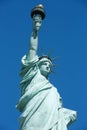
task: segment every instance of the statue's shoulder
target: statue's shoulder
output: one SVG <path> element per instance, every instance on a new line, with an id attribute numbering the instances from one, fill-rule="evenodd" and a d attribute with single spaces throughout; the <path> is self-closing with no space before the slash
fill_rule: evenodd
<path id="1" fill-rule="evenodd" d="M 21 70 L 20 71 L 20 76 L 23 77 L 26 73 L 28 75 L 32 70 L 33 72 L 37 70 L 38 69 L 37 65 L 38 61 L 38 56 L 34 57 L 31 61 L 27 59 L 27 55 L 24 55 L 21 60 L 22 66 Z"/>
<path id="2" fill-rule="evenodd" d="M 31 66 L 31 67 L 37 63 L 39 58 L 38 57 L 37 55 L 31 60 L 30 61 L 27 57 L 27 55 L 24 55 L 21 60 L 22 65 L 25 66 Z"/>

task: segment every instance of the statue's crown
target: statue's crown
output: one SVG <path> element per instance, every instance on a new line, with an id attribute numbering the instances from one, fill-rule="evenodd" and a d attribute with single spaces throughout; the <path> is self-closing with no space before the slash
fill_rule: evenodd
<path id="1" fill-rule="evenodd" d="M 44 58 L 46 58 L 52 62 L 52 60 L 49 56 L 45 55 L 41 56 L 40 55 L 39 60 L 40 60 Z"/>

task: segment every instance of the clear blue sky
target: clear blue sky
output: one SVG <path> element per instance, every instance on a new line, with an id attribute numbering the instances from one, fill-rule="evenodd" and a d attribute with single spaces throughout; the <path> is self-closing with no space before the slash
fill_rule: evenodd
<path id="1" fill-rule="evenodd" d="M 41 48 L 43 48 L 46 54 L 52 49 L 51 56 L 54 57 L 58 57 L 55 62 L 55 63 L 59 65 L 54 68 L 55 73 L 50 76 L 50 81 L 57 87 L 59 92 L 63 99 L 63 103 L 64 107 L 74 110 L 78 111 L 78 116 L 77 120 L 73 125 L 69 127 L 69 130 L 87 130 L 87 92 L 87 1 L 85 0 L 0 0 L 0 70 L 1 74 L 0 87 L 0 130 L 19 130 L 18 117 L 20 114 L 15 108 L 15 104 L 16 104 L 20 96 L 19 82 L 20 82 L 19 72 L 21 68 L 20 58 L 28 51 L 29 39 L 32 29 L 32 20 L 30 16 L 30 12 L 33 7 L 41 2 L 44 6 L 46 11 L 46 17 L 44 21 L 41 29 L 39 33 L 39 47 L 38 54 L 41 55 Z"/>

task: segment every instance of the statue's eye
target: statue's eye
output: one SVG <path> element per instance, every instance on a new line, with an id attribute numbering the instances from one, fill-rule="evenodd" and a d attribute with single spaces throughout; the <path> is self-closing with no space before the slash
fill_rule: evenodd
<path id="1" fill-rule="evenodd" d="M 47 65 L 47 63 L 44 63 L 44 65 Z"/>

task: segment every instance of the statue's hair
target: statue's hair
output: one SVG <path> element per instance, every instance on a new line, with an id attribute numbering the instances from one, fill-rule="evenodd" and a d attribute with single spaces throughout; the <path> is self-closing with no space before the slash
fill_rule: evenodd
<path id="1" fill-rule="evenodd" d="M 51 58 L 49 56 L 45 55 L 41 56 L 40 55 L 39 60 L 40 60 L 44 58 L 46 58 L 52 62 Z"/>

